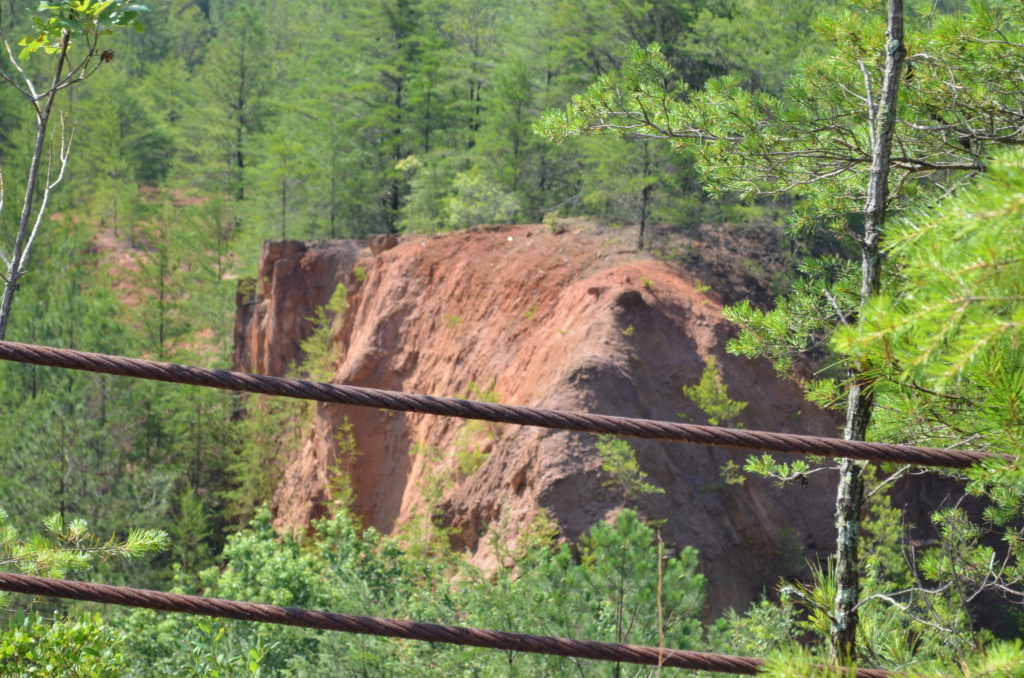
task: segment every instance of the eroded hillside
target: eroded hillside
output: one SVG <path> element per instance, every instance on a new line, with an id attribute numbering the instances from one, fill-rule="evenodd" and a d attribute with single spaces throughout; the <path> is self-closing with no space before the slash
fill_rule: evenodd
<path id="1" fill-rule="evenodd" d="M 496 397 L 505 403 L 701 423 L 708 419 L 681 389 L 698 381 L 708 358 L 715 357 L 731 397 L 750 403 L 738 420 L 748 428 L 827 435 L 838 433 L 834 418 L 803 401 L 798 385 L 778 378 L 768 363 L 737 358 L 723 351 L 731 330 L 714 298 L 728 297 L 674 265 L 623 249 L 622 238 L 581 225 L 564 229 L 527 225 L 371 242 L 269 243 L 264 249 L 256 292 L 241 302 L 236 338 L 238 367 L 278 375 L 299 356 L 299 342 L 313 329 L 308 319 L 341 282 L 349 289 L 349 307 L 333 326 L 334 380 L 349 384 L 446 396 Z M 543 507 L 570 540 L 624 505 L 622 492 L 607 486 L 593 436 L 508 425 L 470 428 L 461 420 L 321 404 L 301 446 L 292 452 L 272 503 L 279 528 L 300 529 L 330 506 L 333 475 L 347 468 L 356 510 L 366 524 L 388 533 L 420 516 L 433 515 L 456 531 L 453 543 L 484 568 L 496 560 L 493 535 L 511 544 Z M 827 547 L 831 538 L 833 493 L 828 480 L 816 474 L 806 485 L 779 489 L 758 478 L 729 484 L 721 471 L 729 460 L 742 464 L 745 453 L 711 447 L 633 440 L 640 466 L 665 493 L 644 495 L 631 502 L 649 519 L 665 521 L 662 533 L 669 544 L 698 547 L 708 579 L 710 612 L 745 606 L 781 575 L 800 573 L 805 557 Z M 347 418 L 360 453 L 354 459 L 338 460 L 338 430 Z M 482 463 L 460 472 L 467 446 L 484 454 Z"/>

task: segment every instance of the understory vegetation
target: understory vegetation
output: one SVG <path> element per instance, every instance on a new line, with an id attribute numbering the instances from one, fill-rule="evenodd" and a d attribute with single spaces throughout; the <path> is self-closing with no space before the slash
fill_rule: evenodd
<path id="1" fill-rule="evenodd" d="M 266 239 L 360 238 L 379 233 L 428 233 L 498 224 L 585 217 L 636 234 L 637 250 L 700 224 L 777 229 L 790 267 L 771 284 L 780 292 L 770 306 L 740 302 L 725 311 L 738 328 L 731 353 L 770 359 L 780 372 L 800 376 L 811 402 L 848 413 L 847 438 L 986 451 L 986 462 L 948 474 L 966 498 L 931 510 L 928 525 L 910 525 L 887 491 L 926 472 L 920 468 L 811 459 L 783 464 L 768 455 L 725 466 L 725 482 L 739 486 L 751 472 L 788 484 L 837 470 L 847 486 L 836 557 L 813 565 L 808 580 L 782 581 L 751 607 L 708 620 L 698 553 L 668 544 L 628 506 L 659 492 L 624 439 L 594 440 L 606 487 L 622 496 L 624 509 L 571 544 L 559 542 L 559 527 L 543 510 L 511 547 L 492 524 L 496 568 L 482 573 L 451 551 L 452 533 L 431 510 L 485 461 L 491 426 L 467 421 L 455 440 L 456 464 L 425 477 L 426 506 L 392 537 L 362 528 L 345 474 L 363 453 L 347 425 L 340 427 L 331 506 L 306 535 L 279 534 L 266 505 L 311 412 L 305 403 L 0 362 L 0 560 L 5 569 L 292 606 L 605 641 L 766 657 L 770 676 L 824 675 L 835 662 L 943 676 L 1024 676 L 1024 473 L 1019 464 L 1024 428 L 1024 151 L 1024 6 L 1014 0 L 958 2 L 692 0 L 312 0 L 300 3 L 257 0 L 58 1 L 22 12 L 3 2 L 0 24 L 11 50 L 0 61 L 0 243 L 3 288 L 0 339 L 229 369 L 236 298 L 249 297 L 260 245 Z M 13 675 L 658 676 L 669 670 L 12 597 L 4 598 L 0 672 Z M 343 284 L 316 314 L 294 375 L 322 381 L 333 378 L 332 325 L 349 303 Z M 699 376 L 679 389 L 716 425 L 740 427 L 746 402 L 733 400 L 713 357 Z M 467 397 L 497 403 L 494 383 L 469 383 Z M 435 460 L 442 451 L 420 444 L 411 453 Z M 454 331 L 460 317 L 438 319 Z"/>

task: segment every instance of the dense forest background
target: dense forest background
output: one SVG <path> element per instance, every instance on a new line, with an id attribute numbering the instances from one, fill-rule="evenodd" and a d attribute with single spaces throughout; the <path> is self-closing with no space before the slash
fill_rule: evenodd
<path id="1" fill-rule="evenodd" d="M 797 55 L 816 45 L 807 25 L 822 3 L 804 1 L 773 9 L 760 3 L 630 2 L 579 2 L 544 3 L 454 2 L 154 3 L 145 16 L 146 32 L 118 35 L 111 44 L 114 60 L 67 104 L 78 125 L 78 142 L 65 199 L 88 205 L 93 219 L 115 229 L 130 229 L 146 212 L 138 186 L 168 188 L 230 201 L 231 225 L 243 225 L 247 241 L 275 238 L 357 237 L 370 233 L 456 228 L 488 222 L 538 222 L 549 214 L 587 214 L 635 224 L 644 208 L 652 219 L 681 223 L 699 216 L 704 202 L 687 158 L 659 144 L 635 148 L 603 139 L 553 146 L 530 129 L 543 110 L 561 105 L 600 76 L 622 65 L 629 42 L 660 43 L 679 74 L 690 86 L 700 86 L 709 76 L 738 71 L 754 87 L 778 90 Z M 9 90 L 3 98 L 3 141 L 8 153 L 25 153 L 24 121 L 28 113 Z M 25 23 L 24 13 L 9 11 L 4 20 Z"/>
<path id="2" fill-rule="evenodd" d="M 644 129 L 618 136 L 578 134 L 554 144 L 533 130 L 544 111 L 563 108 L 593 83 L 630 77 L 631 44 L 661 46 L 660 88 L 670 92 L 698 91 L 727 73 L 736 90 L 785 97 L 793 74 L 833 53 L 835 42 L 858 40 L 816 17 L 875 10 L 875 3 L 666 0 L 418 0 L 271 2 L 153 2 L 141 16 L 145 32 L 121 31 L 103 38 L 110 55 L 93 76 L 58 96 L 76 133 L 65 178 L 53 197 L 11 316 L 10 340 L 228 368 L 236 281 L 252 274 L 264 239 L 358 238 L 377 233 L 423 232 L 580 216 L 667 233 L 699 223 L 780 222 L 799 196 L 739 200 L 734 190 L 707 194 L 697 152 L 682 143 L 664 143 Z M 692 549 L 660 562 L 653 529 L 626 511 L 614 525 L 596 526 L 580 547 L 551 549 L 552 526 L 541 521 L 514 558 L 521 566 L 484 577 L 444 554 L 406 552 L 401 542 L 357 529 L 343 509 L 308 538 L 278 538 L 262 505 L 270 496 L 280 422 L 303 417 L 302 405 L 238 400 L 229 394 L 0 363 L 0 502 L 10 562 L 58 574 L 83 568 L 54 554 L 87 544 L 77 517 L 103 538 L 135 528 L 167 531 L 166 549 L 142 559 L 105 558 L 96 545 L 93 576 L 114 583 L 207 592 L 224 597 L 629 642 L 762 655 L 828 633 L 828 571 L 817 581 L 785 586 L 767 601 L 706 626 L 700 623 L 702 581 Z M 623 675 L 623 667 L 201 621 L 164 615 L 74 608 L 54 616 L 15 615 L 0 645 L 3 666 L 20 672 L 41 656 L 56 663 L 48 675 Z M 913 603 L 867 614 L 862 662 L 895 668 L 947 661 L 994 638 L 974 623 L 965 593 L 940 587 L 935 578 L 998 552 L 981 544 L 980 529 L 951 512 L 936 520 L 944 539 L 968 550 L 961 560 L 939 553 L 928 577 L 902 557 L 900 518 L 879 493 L 867 506 L 868 568 L 879 581 L 932 592 Z M 911 388 L 893 388 L 876 436 L 901 442 L 993 439 L 992 450 L 1019 452 L 1020 415 L 1016 414 L 1022 387 L 1013 336 L 989 330 L 967 359 L 939 351 L 937 363 L 982 370 L 957 379 L 903 354 L 902 364 L 921 368 Z M 0 85 L 0 155 L 9 206 L 0 215 L 0 240 L 13 240 L 21 188 L 35 132 L 33 111 L 12 87 Z M 1002 493 L 993 522 L 1012 526 L 1020 511 L 1018 476 L 1002 484 L 985 475 L 972 480 L 980 493 Z M 1020 188 L 1020 155 L 1004 157 L 995 181 L 978 189 L 978 204 L 996 203 Z M 971 206 L 949 205 L 945 180 L 917 189 L 920 224 Z M 1003 526 L 1006 596 L 1018 596 L 1020 538 Z M 792 252 L 847 253 L 831 233 L 812 235 L 805 228 L 790 240 Z M 8 38 L 31 33 L 30 12 L 4 1 L 0 21 Z M 1002 303 L 988 309 L 1017 328 L 1021 321 L 1012 278 L 999 280 Z M 930 392 L 929 416 L 906 427 L 914 389 Z M 1009 607 L 994 624 L 1001 635 L 1020 636 L 1020 614 Z M 847 335 L 838 351 L 866 356 L 879 348 Z M 920 17 L 956 13 L 959 2 L 921 4 Z M 52 63 L 41 52 L 21 64 L 44 79 Z M 910 345 L 947 328 L 936 320 L 904 338 Z M 880 308 L 879 328 L 917 322 Z M 52 541 L 19 542 L 54 514 L 47 524 Z M 998 248 L 989 240 L 962 248 L 982 259 Z M 821 383 L 811 393 L 827 405 L 837 385 Z M 916 283 L 919 295 L 943 295 L 935 280 Z M 1002 675 L 1016 675 L 1018 655 L 1007 649 Z M 664 588 L 662 619 L 645 614 Z M 925 280 L 894 269 L 892 280 Z M 155 550 L 163 541 L 150 532 L 143 541 Z M 960 427 L 951 438 L 934 422 Z M 999 66 L 1015 73 L 1017 56 Z"/>
<path id="3" fill-rule="evenodd" d="M 254 273 L 261 241 L 270 238 L 340 238 L 388 232 L 422 232 L 586 214 L 616 224 L 660 223 L 677 228 L 706 219 L 742 218 L 752 208 L 706 198 L 688 157 L 665 146 L 594 137 L 553 145 L 531 129 L 543 110 L 564 104 L 590 82 L 622 65 L 630 41 L 660 42 L 688 81 L 696 87 L 711 75 L 740 69 L 753 85 L 778 88 L 803 45 L 784 37 L 805 28 L 820 6 L 810 2 L 779 8 L 760 4 L 592 2 L 205 3 L 159 2 L 143 15 L 146 32 L 125 31 L 108 38 L 113 59 L 61 101 L 76 126 L 72 155 L 16 302 L 8 339 L 227 367 L 236 279 Z M 166 528 L 173 517 L 196 511 L 217 525 L 200 540 L 218 552 L 225 525 L 242 525 L 272 489 L 235 458 L 242 424 L 231 423 L 232 401 L 223 395 L 4 365 L 5 406 L 24 427 L 6 426 L 0 502 L 23 529 L 52 511 L 83 517 L 102 535 L 131 525 Z M 10 86 L 0 89 L 0 145 L 9 196 L 32 151 L 33 112 Z M 12 7 L 2 15 L 8 36 L 27 32 L 29 15 Z M 0 216 L 3 234 L 12 239 L 18 210 L 8 209 Z M 192 537 L 174 540 L 181 558 L 195 551 Z M 732 48 L 743 35 L 759 37 L 756 50 Z M 42 70 L 48 65 L 40 54 L 25 66 Z M 101 389 L 98 403 L 86 394 Z"/>

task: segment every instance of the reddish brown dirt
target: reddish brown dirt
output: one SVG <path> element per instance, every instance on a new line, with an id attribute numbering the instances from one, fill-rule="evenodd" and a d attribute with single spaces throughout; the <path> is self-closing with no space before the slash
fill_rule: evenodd
<path id="1" fill-rule="evenodd" d="M 482 229 L 433 237 L 408 237 L 392 248 L 378 240 L 369 251 L 352 243 L 273 243 L 264 248 L 258 292 L 240 306 L 237 361 L 240 368 L 278 375 L 298 354 L 298 344 L 311 329 L 305 320 L 341 281 L 349 286 L 350 308 L 335 324 L 336 382 L 439 395 L 466 395 L 471 384 L 491 386 L 505 403 L 704 423 L 706 418 L 680 387 L 698 382 L 706 358 L 715 355 L 732 398 L 750 402 L 739 420 L 748 428 L 827 435 L 838 433 L 834 418 L 803 401 L 798 385 L 778 378 L 768 363 L 737 358 L 723 351 L 732 331 L 715 299 L 733 295 L 705 289 L 680 267 L 623 249 L 622 239 L 578 223 L 559 234 L 542 225 Z M 322 404 L 300 450 L 294 451 L 272 502 L 278 527 L 299 530 L 327 509 L 333 471 L 338 467 L 336 432 L 347 417 L 359 448 L 359 458 L 348 464 L 355 493 L 354 508 L 366 524 L 390 533 L 416 513 L 429 509 L 458 531 L 456 541 L 472 562 L 488 568 L 497 562 L 490 534 L 511 543 L 543 506 L 571 539 L 626 504 L 621 493 L 606 486 L 593 436 L 507 425 L 494 427 L 494 437 L 477 436 L 488 456 L 479 469 L 448 487 L 440 506 L 423 508 L 423 478 L 456 468 L 456 443 L 464 421 Z M 710 613 L 745 606 L 781 575 L 801 573 L 803 559 L 831 541 L 833 485 L 819 473 L 807 485 L 780 489 L 753 477 L 741 485 L 726 483 L 720 471 L 729 459 L 742 465 L 745 453 L 708 447 L 634 440 L 640 465 L 665 492 L 631 501 L 647 518 L 666 520 L 662 533 L 670 544 L 697 546 L 707 575 Z M 410 453 L 414 445 L 430 445 L 440 452 L 440 462 Z"/>
<path id="2" fill-rule="evenodd" d="M 370 249 L 353 241 L 344 241 L 303 243 L 298 241 L 267 241 L 261 253 L 257 284 L 242 280 L 238 286 L 234 357 L 234 363 L 256 373 L 282 376 L 290 365 L 301 360 L 300 344 L 313 330 L 312 316 L 316 308 L 327 303 L 340 280 L 351 275 L 358 260 L 370 254 Z"/>

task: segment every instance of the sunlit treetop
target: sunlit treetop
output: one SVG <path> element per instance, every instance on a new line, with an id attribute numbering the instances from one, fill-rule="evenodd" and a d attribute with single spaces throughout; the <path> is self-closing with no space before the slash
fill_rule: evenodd
<path id="1" fill-rule="evenodd" d="M 124 0 L 66 0 L 56 3 L 43 0 L 39 4 L 36 11 L 43 16 L 34 16 L 32 20 L 38 32 L 23 37 L 17 42 L 22 48 L 18 58 L 25 59 L 41 49 L 48 54 L 61 52 L 63 42 L 79 38 L 85 39 L 91 51 L 101 34 L 113 30 L 117 27 L 130 27 L 139 32 L 144 31 L 144 26 L 138 19 L 140 13 L 148 10 L 147 6 Z"/>

